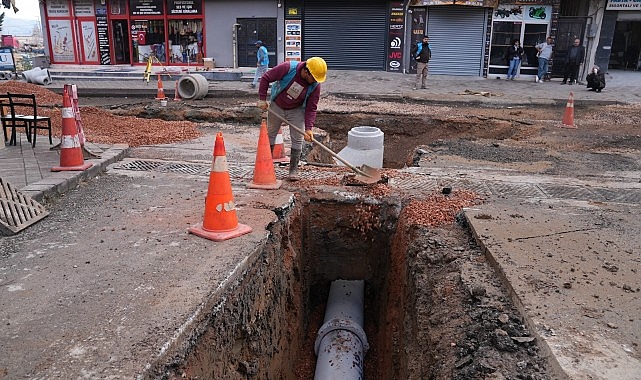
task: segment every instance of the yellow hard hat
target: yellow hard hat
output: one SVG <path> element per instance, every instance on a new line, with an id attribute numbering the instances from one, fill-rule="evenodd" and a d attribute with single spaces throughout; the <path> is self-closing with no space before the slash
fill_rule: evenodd
<path id="1" fill-rule="evenodd" d="M 318 57 L 312 57 L 306 60 L 306 66 L 309 71 L 316 81 L 316 82 L 321 83 L 326 80 L 327 66 L 326 62 L 322 58 Z"/>

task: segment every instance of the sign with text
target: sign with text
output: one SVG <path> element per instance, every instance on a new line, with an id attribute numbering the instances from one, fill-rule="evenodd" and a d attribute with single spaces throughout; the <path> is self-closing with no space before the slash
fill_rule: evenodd
<path id="1" fill-rule="evenodd" d="M 402 72 L 403 68 L 404 15 L 404 11 L 402 3 L 398 1 L 393 1 L 390 3 L 389 14 L 389 23 L 388 38 L 389 44 L 387 50 L 387 66 L 386 70 L 392 72 Z"/>
<path id="2" fill-rule="evenodd" d="M 641 10 L 641 0 L 608 0 L 606 10 Z"/>
<path id="3" fill-rule="evenodd" d="M 2 47 L 0 50 L 0 70 L 7 71 L 15 71 L 15 64 L 13 54 L 13 47 Z"/>
<path id="4" fill-rule="evenodd" d="M 108 25 L 107 16 L 97 16 L 96 21 L 98 41 L 99 52 L 100 56 L 100 65 L 109 65 L 111 64 L 109 40 Z"/>
<path id="5" fill-rule="evenodd" d="M 130 0 L 130 14 L 134 16 L 145 15 L 163 15 L 163 0 Z"/>
<path id="6" fill-rule="evenodd" d="M 168 10 L 168 14 L 174 15 L 177 14 L 181 14 L 198 15 L 202 14 L 202 0 L 168 0 L 167 3 Z"/>

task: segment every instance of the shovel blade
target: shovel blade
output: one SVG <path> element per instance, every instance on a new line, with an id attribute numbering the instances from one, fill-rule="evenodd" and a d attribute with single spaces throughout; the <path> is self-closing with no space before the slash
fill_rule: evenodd
<path id="1" fill-rule="evenodd" d="M 359 174 L 354 177 L 356 181 L 362 182 L 368 184 L 378 183 L 381 179 L 380 171 L 378 169 L 371 167 L 367 165 L 362 165 L 358 170 L 363 174 Z"/>

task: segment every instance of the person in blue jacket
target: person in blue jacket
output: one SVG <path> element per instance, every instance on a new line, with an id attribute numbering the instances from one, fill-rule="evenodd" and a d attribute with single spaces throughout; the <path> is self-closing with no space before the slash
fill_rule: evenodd
<path id="1" fill-rule="evenodd" d="M 257 52 L 257 67 L 253 81 L 250 86 L 254 89 L 262 76 L 267 72 L 269 63 L 268 51 L 261 40 L 257 40 L 255 44 L 258 49 Z"/>

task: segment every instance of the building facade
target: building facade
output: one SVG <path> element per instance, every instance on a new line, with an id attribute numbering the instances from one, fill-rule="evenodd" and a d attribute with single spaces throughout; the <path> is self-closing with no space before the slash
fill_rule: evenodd
<path id="1" fill-rule="evenodd" d="M 574 38 L 580 38 L 588 52 L 585 67 L 593 65 L 633 70 L 639 69 L 639 47 L 641 43 L 641 3 L 637 0 L 481 0 L 475 1 L 427 0 L 69 0 L 47 0 L 40 3 L 47 53 L 52 64 L 109 65 L 145 65 L 150 58 L 155 65 L 202 65 L 205 58 L 213 58 L 217 67 L 255 67 L 255 41 L 261 40 L 268 49 L 271 66 L 287 60 L 303 60 L 312 56 L 323 56 L 331 69 L 346 69 L 414 73 L 415 65 L 409 54 L 411 46 L 425 34 L 429 35 L 433 55 L 429 72 L 436 74 L 500 77 L 508 71 L 504 51 L 514 38 L 521 41 L 526 53 L 519 72 L 523 76 L 535 76 L 537 63 L 535 45 L 551 35 L 555 41 L 555 54 L 552 64 L 552 76 L 559 71 L 568 46 Z"/>

